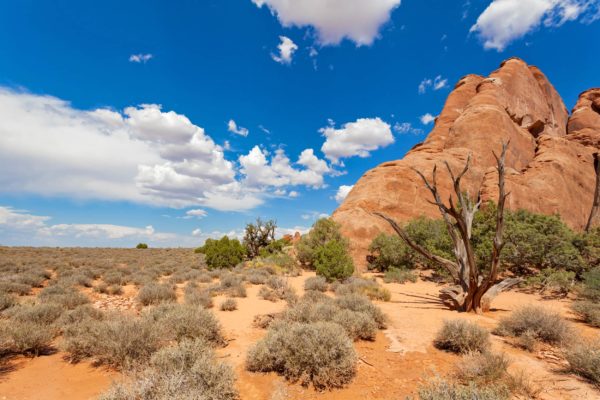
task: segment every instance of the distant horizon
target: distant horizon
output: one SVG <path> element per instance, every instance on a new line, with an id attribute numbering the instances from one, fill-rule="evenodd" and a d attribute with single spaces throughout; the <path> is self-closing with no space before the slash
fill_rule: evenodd
<path id="1" fill-rule="evenodd" d="M 143 241 L 153 248 L 196 248 L 210 237 L 241 237 L 245 225 L 259 217 L 278 221 L 278 235 L 305 233 L 318 218 L 330 216 L 365 172 L 384 162 L 399 159 L 426 138 L 456 82 L 467 74 L 489 75 L 505 60 L 516 56 L 537 67 L 548 77 L 571 112 L 580 93 L 600 86 L 597 63 L 600 46 L 593 38 L 600 36 L 600 1 L 466 0 L 458 2 L 382 0 L 348 2 L 301 0 L 291 5 L 277 0 L 244 0 L 232 5 L 217 1 L 179 4 L 133 1 L 124 4 L 113 0 L 92 6 L 73 1 L 53 3 L 15 2 L 4 5 L 0 20 L 0 56 L 5 62 L 0 64 L 0 247 L 131 248 Z"/>

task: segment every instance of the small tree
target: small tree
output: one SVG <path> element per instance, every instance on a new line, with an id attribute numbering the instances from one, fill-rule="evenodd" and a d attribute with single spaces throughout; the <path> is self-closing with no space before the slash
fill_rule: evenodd
<path id="1" fill-rule="evenodd" d="M 231 268 L 243 261 L 245 253 L 245 247 L 236 239 L 230 239 L 226 236 L 224 236 L 219 240 L 207 239 L 204 245 L 196 250 L 196 252 L 204 254 L 206 263 L 209 269 Z"/>
<path id="2" fill-rule="evenodd" d="M 437 164 L 433 169 L 431 182 L 419 171 L 415 170 L 433 196 L 433 202 L 439 209 L 453 243 L 455 262 L 436 255 L 414 242 L 404 229 L 391 218 L 381 213 L 374 214 L 387 221 L 401 238 L 412 248 L 427 259 L 440 265 L 447 270 L 455 282 L 455 286 L 441 290 L 441 298 L 454 309 L 467 312 L 474 311 L 478 313 L 489 310 L 490 302 L 496 295 L 520 282 L 519 278 L 510 278 L 497 283 L 500 265 L 500 254 L 503 247 L 504 213 L 505 202 L 508 195 L 505 191 L 505 161 L 508 144 L 503 142 L 501 156 L 494 155 L 497 164 L 499 196 L 496 217 L 496 225 L 491 254 L 490 267 L 487 271 L 481 270 L 477 264 L 473 244 L 471 240 L 473 219 L 481 204 L 481 189 L 479 191 L 475 202 L 461 188 L 461 179 L 468 171 L 470 164 L 470 154 L 462 171 L 456 176 L 446 161 L 445 164 L 452 180 L 454 193 L 459 205 L 454 204 L 453 196 L 449 196 L 449 205 L 444 204 L 438 191 L 436 178 Z"/>
<path id="3" fill-rule="evenodd" d="M 321 218 L 315 222 L 310 232 L 302 237 L 300 241 L 296 244 L 297 255 L 299 262 L 305 265 L 314 266 L 315 256 L 315 251 L 321 246 L 332 240 L 337 240 L 341 242 L 346 242 L 346 238 L 343 238 L 339 230 L 339 224 L 328 218 Z"/>
<path id="4" fill-rule="evenodd" d="M 259 218 L 257 218 L 256 223 L 247 223 L 245 230 L 245 235 L 243 241 L 244 245 L 246 248 L 248 256 L 252 258 L 259 256 L 261 249 L 266 247 L 275 240 L 274 235 L 275 237 L 276 221 L 271 220 L 264 222 Z"/>
<path id="5" fill-rule="evenodd" d="M 148 249 L 148 245 L 145 243 L 138 243 L 136 247 L 138 249 Z"/>
<path id="6" fill-rule="evenodd" d="M 329 281 L 342 280 L 351 276 L 354 271 L 354 265 L 352 259 L 349 255 L 346 242 L 337 240 L 331 240 L 326 243 L 318 247 L 315 252 L 315 257 L 314 264 L 317 274 L 324 277 Z"/>

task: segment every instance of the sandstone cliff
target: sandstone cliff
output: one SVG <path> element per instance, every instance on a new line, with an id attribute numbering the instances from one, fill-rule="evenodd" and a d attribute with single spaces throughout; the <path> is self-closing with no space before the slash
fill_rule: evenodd
<path id="1" fill-rule="evenodd" d="M 453 90 L 427 139 L 407 153 L 403 159 L 385 163 L 365 173 L 333 215 L 333 219 L 341 224 L 343 234 L 351 240 L 353 256 L 358 267 L 364 266 L 367 249 L 372 239 L 381 231 L 392 232 L 387 224 L 370 213 L 381 210 L 401 222 L 422 215 L 439 218 L 438 210 L 428 202 L 430 195 L 415 172 L 410 168 L 416 168 L 429 177 L 434 164 L 442 165 L 445 160 L 455 169 L 463 167 L 468 154 L 472 154 L 472 168 L 463 183 L 473 195 L 481 184 L 483 200 L 495 200 L 497 191 L 492 151 L 499 151 L 502 141 L 510 140 L 511 145 L 507 157 L 507 190 L 511 193 L 507 206 L 513 209 L 522 208 L 547 214 L 558 213 L 573 228 L 582 229 L 586 224 L 592 205 L 596 177 L 593 164 L 593 154 L 600 150 L 600 89 L 593 89 L 583 93 L 570 116 L 560 96 L 541 71 L 519 59 L 513 58 L 506 61 L 487 78 L 471 75 L 462 78 Z M 438 168 L 438 186 L 446 199 L 450 192 L 449 181 L 445 168 Z"/>

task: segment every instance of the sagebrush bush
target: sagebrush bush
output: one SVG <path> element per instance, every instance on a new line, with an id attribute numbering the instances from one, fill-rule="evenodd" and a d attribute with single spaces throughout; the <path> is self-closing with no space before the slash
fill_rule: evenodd
<path id="1" fill-rule="evenodd" d="M 247 272 L 247 281 L 254 285 L 258 285 L 266 283 L 266 282 L 270 275 L 267 271 L 263 270 L 256 269 L 252 269 Z"/>
<path id="2" fill-rule="evenodd" d="M 529 305 L 521 308 L 513 312 L 508 316 L 501 319 L 494 333 L 503 336 L 510 336 L 514 337 L 529 336 L 546 343 L 553 344 L 560 344 L 565 342 L 569 337 L 572 331 L 567 322 L 558 313 L 539 306 Z"/>
<path id="3" fill-rule="evenodd" d="M 32 287 L 29 285 L 21 283 L 5 281 L 0 281 L 0 293 L 6 293 L 6 294 L 10 293 L 22 296 L 28 295 L 31 291 Z"/>
<path id="4" fill-rule="evenodd" d="M 163 304 L 144 312 L 144 321 L 154 326 L 156 331 L 160 334 L 163 339 L 179 341 L 185 339 L 201 339 L 214 345 L 224 345 L 225 342 L 221 333 L 221 328 L 219 323 L 213 313 L 201 307 L 196 306 L 173 304 Z"/>
<path id="5" fill-rule="evenodd" d="M 287 284 L 285 280 L 276 276 L 271 276 L 266 282 L 266 286 L 261 287 L 258 296 L 264 299 L 274 302 L 280 300 L 285 300 L 289 303 L 292 304 L 296 302 L 298 298 L 294 288 Z"/>
<path id="6" fill-rule="evenodd" d="M 159 304 L 165 302 L 172 302 L 176 300 L 176 295 L 175 291 L 172 286 L 154 283 L 149 283 L 141 288 L 137 296 L 137 300 L 144 306 Z"/>
<path id="7" fill-rule="evenodd" d="M 201 289 L 187 285 L 184 291 L 184 299 L 185 303 L 191 305 L 200 306 L 207 309 L 213 307 L 213 300 L 210 291 L 205 289 Z"/>
<path id="8" fill-rule="evenodd" d="M 328 287 L 328 285 L 327 281 L 324 277 L 318 276 L 314 276 L 316 277 L 311 277 L 305 280 L 304 284 L 304 288 L 306 291 L 311 290 L 313 290 L 323 292 L 327 291 Z"/>
<path id="9" fill-rule="evenodd" d="M 80 292 L 74 287 L 66 285 L 57 284 L 44 288 L 38 295 L 38 297 L 42 302 L 58 304 L 67 309 L 73 309 L 79 306 L 90 302 L 89 298 L 84 294 Z"/>
<path id="10" fill-rule="evenodd" d="M 565 356 L 569 364 L 571 371 L 587 379 L 596 385 L 600 385 L 600 339 L 593 342 L 584 342 L 574 345 L 565 352 Z"/>
<path id="11" fill-rule="evenodd" d="M 335 303 L 341 308 L 357 312 L 363 312 L 370 316 L 376 323 L 379 329 L 385 329 L 387 326 L 387 320 L 381 309 L 370 302 L 368 298 L 357 294 L 350 294 L 348 295 L 341 296 L 335 299 Z"/>
<path id="12" fill-rule="evenodd" d="M 220 310 L 223 311 L 233 311 L 237 310 L 237 303 L 235 299 L 231 298 L 230 298 L 223 301 L 220 306 Z"/>
<path id="13" fill-rule="evenodd" d="M 346 279 L 342 284 L 338 284 L 335 288 L 336 295 L 341 296 L 349 294 L 360 294 L 368 297 L 372 300 L 390 301 L 391 297 L 391 292 L 387 289 L 379 285 L 375 280 L 359 278 L 360 277 L 353 277 Z"/>
<path id="14" fill-rule="evenodd" d="M 510 390 L 505 385 L 491 385 L 479 386 L 473 383 L 466 386 L 458 383 L 452 382 L 439 378 L 434 378 L 419 388 L 418 392 L 420 400 L 507 400 L 511 398 Z"/>
<path id="15" fill-rule="evenodd" d="M 307 324 L 301 323 L 277 322 L 271 325 L 266 337 L 249 350 L 246 362 L 247 370 L 255 372 L 277 372 L 293 382 L 300 381 L 303 385 L 313 384 L 315 388 L 320 389 L 341 387 L 350 382 L 356 372 L 356 366 L 357 356 L 351 341 L 340 326 L 334 323 L 320 322 Z"/>
<path id="16" fill-rule="evenodd" d="M 443 327 L 438 333 L 434 341 L 435 348 L 450 351 L 455 353 L 464 354 L 475 352 L 482 352 L 487 351 L 490 347 L 490 335 L 487 330 L 474 323 L 460 319 L 455 320 L 448 320 L 444 321 Z"/>
<path id="17" fill-rule="evenodd" d="M 47 304 L 20 305 L 9 310 L 7 314 L 13 321 L 26 322 L 30 322 L 39 325 L 51 325 L 63 314 L 63 308 L 60 304 L 46 303 Z"/>
<path id="18" fill-rule="evenodd" d="M 573 303 L 572 307 L 575 313 L 579 315 L 583 321 L 590 325 L 595 327 L 600 328 L 600 304 L 590 301 L 577 301 Z"/>
<path id="19" fill-rule="evenodd" d="M 457 372 L 457 378 L 464 383 L 474 382 L 481 383 L 495 383 L 500 381 L 507 377 L 507 371 L 510 361 L 504 353 L 492 353 L 487 351 L 482 353 L 474 353 L 468 354 L 459 362 Z"/>
<path id="20" fill-rule="evenodd" d="M 1 312 L 8 309 L 12 307 L 18 303 L 16 298 L 13 295 L 0 293 L 0 312 Z"/>
<path id="21" fill-rule="evenodd" d="M 0 321 L 0 358 L 4 354 L 31 354 L 36 356 L 47 352 L 52 349 L 52 342 L 56 334 L 56 330 L 52 326 L 38 324 L 28 321 Z"/>
<path id="22" fill-rule="evenodd" d="M 419 276 L 413 271 L 403 268 L 389 268 L 385 273 L 383 278 L 384 282 L 389 283 L 397 283 L 416 282 Z"/>
<path id="23" fill-rule="evenodd" d="M 119 369 L 126 369 L 146 363 L 152 354 L 161 347 L 161 332 L 154 323 L 148 319 L 138 318 L 117 314 L 112 314 L 107 316 L 105 320 L 100 321 L 88 319 L 78 324 L 69 326 L 64 330 L 62 347 L 73 362 L 89 357 L 94 357 L 99 363 L 109 365 Z"/>
<path id="24" fill-rule="evenodd" d="M 172 347 L 165 347 L 152 356 L 149 367 L 144 370 L 139 377 L 129 384 L 116 384 L 106 393 L 101 396 L 100 400 L 136 400 L 140 399 L 149 400 L 189 400 L 193 399 L 220 400 L 238 400 L 238 394 L 235 388 L 235 375 L 231 367 L 225 364 L 217 363 L 211 350 L 202 340 L 192 341 L 185 340 Z"/>

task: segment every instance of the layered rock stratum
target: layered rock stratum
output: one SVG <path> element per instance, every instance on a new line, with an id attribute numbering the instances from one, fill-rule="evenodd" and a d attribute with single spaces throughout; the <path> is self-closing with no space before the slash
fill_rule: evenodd
<path id="1" fill-rule="evenodd" d="M 528 65 L 522 59 L 510 58 L 488 77 L 469 75 L 459 80 L 425 141 L 412 148 L 403 159 L 384 163 L 365 173 L 331 217 L 341 225 L 342 233 L 351 240 L 351 251 L 356 264 L 365 267 L 368 246 L 379 232 L 392 232 L 388 224 L 372 214 L 375 211 L 384 212 L 401 223 L 422 215 L 439 218 L 439 210 L 429 203 L 430 194 L 413 168 L 420 171 L 430 178 L 433 166 L 438 165 L 438 186 L 444 199 L 450 195 L 450 180 L 443 163 L 448 162 L 453 169 L 457 170 L 463 167 L 469 154 L 472 158 L 470 171 L 463 180 L 464 186 L 473 196 L 481 186 L 483 202 L 497 199 L 497 180 L 493 151 L 499 152 L 502 141 L 511 140 L 507 156 L 507 191 L 511 192 L 506 205 L 512 209 L 522 208 L 545 214 L 558 214 L 572 228 L 581 230 L 585 227 L 592 207 L 596 178 L 594 166 L 594 154 L 600 152 L 600 88 L 591 89 L 581 94 L 577 103 L 570 115 L 562 99 L 547 78 L 537 67 Z"/>

